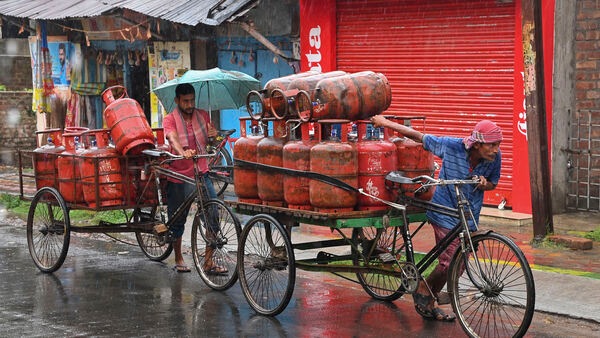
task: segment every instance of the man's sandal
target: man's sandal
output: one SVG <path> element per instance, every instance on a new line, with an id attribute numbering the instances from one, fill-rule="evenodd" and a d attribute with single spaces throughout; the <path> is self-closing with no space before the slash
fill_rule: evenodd
<path id="1" fill-rule="evenodd" d="M 446 314 L 442 309 L 438 308 L 434 308 L 430 310 L 426 308 L 433 302 L 433 297 L 428 295 L 422 295 L 414 292 L 413 296 L 415 305 L 415 311 L 424 318 L 439 321 L 450 322 L 454 321 L 456 317 L 453 315 Z"/>

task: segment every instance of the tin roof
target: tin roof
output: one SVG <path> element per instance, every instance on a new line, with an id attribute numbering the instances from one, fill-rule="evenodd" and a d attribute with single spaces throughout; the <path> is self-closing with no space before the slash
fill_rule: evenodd
<path id="1" fill-rule="evenodd" d="M 178 23 L 194 26 L 200 23 L 213 26 L 218 25 L 236 13 L 253 0 L 173 0 L 167 1 L 159 0 L 51 0 L 2 0 L 0 4 L 0 14 L 17 17 L 51 20 L 55 19 L 78 18 L 99 16 L 111 10 L 119 8 L 127 9 L 150 16 Z"/>

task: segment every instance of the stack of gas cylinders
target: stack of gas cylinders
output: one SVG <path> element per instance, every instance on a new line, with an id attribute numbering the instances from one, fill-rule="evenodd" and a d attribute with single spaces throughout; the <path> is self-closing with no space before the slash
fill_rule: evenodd
<path id="1" fill-rule="evenodd" d="M 434 171 L 433 155 L 423 149 L 422 144 L 414 142 L 383 128 L 374 128 L 368 119 L 385 111 L 391 103 L 391 91 L 389 83 L 383 74 L 366 71 L 352 74 L 339 71 L 325 73 L 305 72 L 271 80 L 265 86 L 264 90 L 249 92 L 247 99 L 248 118 L 240 118 L 241 137 L 235 142 L 234 161 L 234 190 L 240 202 L 330 213 L 364 210 L 385 210 L 389 207 L 379 200 L 395 201 L 397 190 L 386 186 L 385 177 L 390 171 L 402 171 L 405 176 L 432 175 Z M 311 173 L 332 177 L 353 187 L 360 188 L 377 199 L 360 194 L 321 180 L 310 178 Z M 407 192 L 414 190 L 417 186 L 403 185 L 400 189 Z M 416 197 L 428 200 L 432 195 L 428 192 Z M 273 166 L 285 170 L 272 170 Z M 308 175 L 298 175 L 298 170 Z"/>
<path id="2" fill-rule="evenodd" d="M 64 129 L 50 129 L 37 132 L 38 146 L 33 152 L 33 161 L 35 174 L 36 188 L 51 187 L 56 188 L 67 203 L 82 205 L 95 209 L 102 207 L 129 205 L 135 203 L 141 193 L 147 194 L 145 201 L 149 204 L 156 203 L 156 190 L 146 186 L 143 173 L 144 159 L 141 155 L 142 150 L 164 146 L 164 136 L 161 129 L 151 129 L 139 104 L 135 100 L 128 98 L 124 88 L 119 86 L 108 88 L 102 95 L 106 105 L 104 116 L 108 129 L 91 129 L 80 127 L 68 127 Z M 112 92 L 117 88 L 122 96 L 115 100 Z M 140 191 L 141 188 L 146 188 L 146 192 Z"/>

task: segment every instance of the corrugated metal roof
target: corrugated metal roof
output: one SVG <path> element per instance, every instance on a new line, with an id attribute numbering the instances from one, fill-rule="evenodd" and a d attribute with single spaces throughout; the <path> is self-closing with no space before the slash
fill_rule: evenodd
<path id="1" fill-rule="evenodd" d="M 51 20 L 55 19 L 78 18 L 99 16 L 113 9 L 119 8 L 128 9 L 150 16 L 178 23 L 194 26 L 200 23 L 208 25 L 218 25 L 230 17 L 253 0 L 172 0 L 168 1 L 160 0 L 64 0 L 57 1 L 38 0 L 2 0 L 0 4 L 0 14 L 17 17 Z"/>

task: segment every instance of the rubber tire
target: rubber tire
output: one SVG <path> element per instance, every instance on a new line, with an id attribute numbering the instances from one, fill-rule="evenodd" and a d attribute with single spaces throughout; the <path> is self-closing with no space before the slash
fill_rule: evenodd
<path id="1" fill-rule="evenodd" d="M 222 200 L 212 199 L 205 202 L 203 206 L 203 210 L 213 210 L 214 207 L 218 212 L 214 214 L 218 217 L 219 229 L 222 237 L 218 237 L 211 231 L 206 228 L 204 220 L 208 218 L 201 216 L 202 210 L 198 210 L 193 221 L 191 238 L 192 254 L 197 272 L 206 285 L 215 290 L 222 291 L 227 289 L 234 285 L 238 278 L 237 267 L 237 254 L 241 229 L 240 222 L 230 208 Z M 214 247 L 213 260 L 213 264 L 225 267 L 228 271 L 228 274 L 219 275 L 211 274 L 203 268 L 206 261 L 206 249 L 209 247 Z"/>
<path id="2" fill-rule="evenodd" d="M 400 298 L 403 294 L 403 290 L 401 278 L 383 274 L 371 273 L 356 273 L 356 277 L 363 288 L 372 298 L 384 301 L 392 301 Z M 378 247 L 388 248 L 394 255 L 398 254 L 402 242 L 398 242 L 398 240 L 402 241 L 402 237 L 399 231 L 401 228 L 393 228 L 377 229 L 373 227 L 364 227 L 362 228 L 354 228 L 352 234 L 352 241 L 357 247 L 362 248 L 359 236 L 362 232 L 363 238 L 374 239 L 379 231 L 381 233 L 378 243 Z M 365 262 L 362 255 L 353 248 L 352 255 L 353 265 L 358 266 L 380 266 L 384 264 L 377 256 Z M 397 230 L 396 239 L 396 243 L 394 243 L 393 231 Z M 397 263 L 391 263 L 392 266 L 398 266 Z"/>
<path id="3" fill-rule="evenodd" d="M 34 263 L 42 272 L 51 273 L 59 269 L 64 262 L 68 251 L 70 240 L 70 224 L 69 211 L 64 200 L 60 194 L 55 188 L 49 187 L 44 187 L 39 190 L 35 194 L 30 205 L 27 221 L 27 239 L 29 251 Z"/>
<path id="4" fill-rule="evenodd" d="M 238 253 L 238 271 L 242 290 L 250 306 L 260 314 L 273 316 L 282 312 L 287 306 L 292 296 L 294 288 L 296 275 L 294 254 L 289 236 L 281 224 L 272 216 L 264 214 L 258 214 L 251 218 L 245 226 L 240 239 L 240 249 Z M 284 248 L 280 252 L 279 257 L 274 257 L 272 253 L 274 248 Z M 285 253 L 285 257 L 281 256 Z"/>
<path id="5" fill-rule="evenodd" d="M 142 232 L 136 232 L 135 234 L 138 245 L 146 257 L 153 261 L 162 261 L 169 257 L 173 250 L 172 243 L 166 243 L 161 245 L 158 240 L 158 236 L 152 233 Z M 159 207 L 152 207 L 146 217 L 154 219 L 157 224 L 161 222 L 159 211 Z M 142 209 L 138 209 L 134 212 L 133 219 L 134 223 L 139 221 L 142 214 Z"/>
<path id="6" fill-rule="evenodd" d="M 522 337 L 530 326 L 534 312 L 535 300 L 535 289 L 533 275 L 524 254 L 514 242 L 505 236 L 491 232 L 486 234 L 473 236 L 472 241 L 477 251 L 482 270 L 494 275 L 488 275 L 496 284 L 502 282 L 501 288 L 495 290 L 491 288 L 485 293 L 478 290 L 467 272 L 461 273 L 464 267 L 464 253 L 460 250 L 454 255 L 449 271 L 448 290 L 450 294 L 453 309 L 461 326 L 469 336 L 474 337 L 495 337 Z M 470 274 L 480 282 L 483 280 L 473 260 L 469 258 Z M 484 258 L 484 250 L 491 254 L 492 260 Z M 518 327 L 514 327 L 514 323 L 520 323 Z M 510 302 L 518 306 L 508 304 Z"/>
<path id="7" fill-rule="evenodd" d="M 220 148 L 217 157 L 215 161 L 217 167 L 213 166 L 209 169 L 209 174 L 208 176 L 211 180 L 215 189 L 217 196 L 221 197 L 228 187 L 229 183 L 225 181 L 218 178 L 218 177 L 223 175 L 219 172 L 226 172 L 229 180 L 233 180 L 233 161 L 231 156 L 229 152 L 226 148 Z"/>

